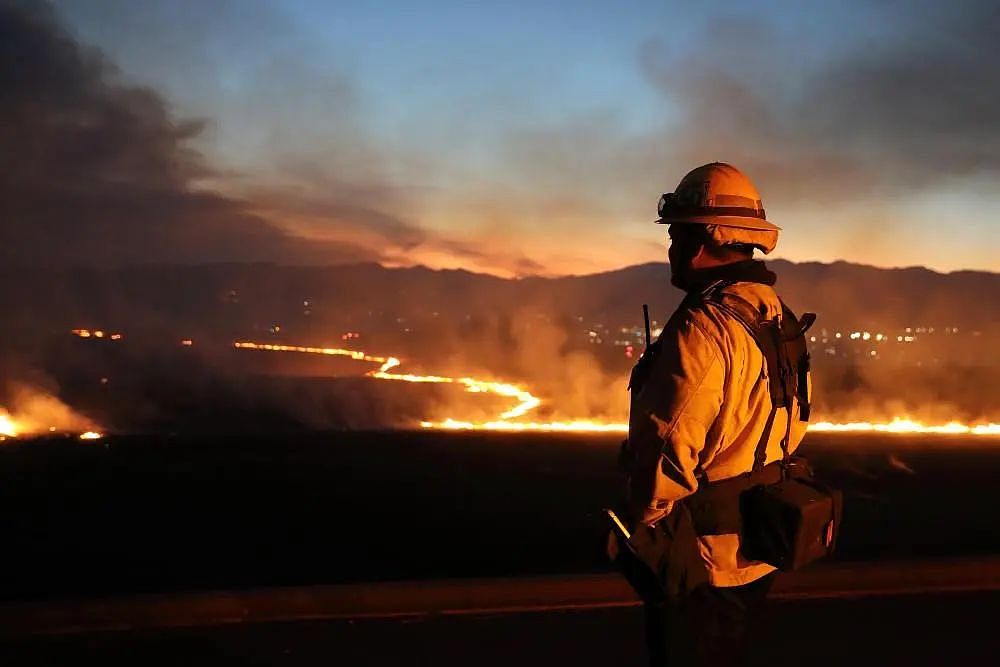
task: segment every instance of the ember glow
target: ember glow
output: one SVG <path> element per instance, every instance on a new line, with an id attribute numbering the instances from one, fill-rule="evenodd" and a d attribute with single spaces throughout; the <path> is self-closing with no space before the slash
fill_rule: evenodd
<path id="1" fill-rule="evenodd" d="M 105 332 L 104 330 L 76 329 L 72 329 L 71 333 L 76 336 L 82 338 L 90 338 L 92 337 L 100 339 L 106 338 L 117 341 L 123 338 L 122 334 L 118 332 Z"/>
<path id="2" fill-rule="evenodd" d="M 24 386 L 17 386 L 9 404 L 0 407 L 0 438 L 19 438 L 41 436 L 55 433 L 66 434 L 79 434 L 96 433 L 97 425 L 89 419 L 77 413 L 55 396 L 36 388 Z"/>
<path id="3" fill-rule="evenodd" d="M 460 431 L 545 432 L 600 433 L 627 433 L 628 423 L 577 419 L 565 421 L 541 422 L 515 421 L 542 404 L 542 400 L 523 387 L 510 383 L 483 380 L 467 377 L 456 377 L 394 373 L 390 371 L 402 364 L 397 357 L 370 355 L 362 351 L 339 348 L 307 347 L 237 341 L 233 345 L 239 349 L 244 349 L 340 356 L 346 356 L 356 360 L 381 364 L 377 370 L 370 371 L 365 375 L 377 379 L 418 383 L 451 384 L 462 386 L 469 393 L 488 393 L 517 400 L 516 405 L 492 420 L 478 422 L 449 418 L 439 421 L 420 421 L 421 428 Z M 951 422 L 941 425 L 930 425 L 904 417 L 897 417 L 888 423 L 868 422 L 853 422 L 845 423 L 817 422 L 809 425 L 809 431 L 818 432 L 979 435 L 1000 436 L 1000 424 L 992 423 L 973 425 Z"/>
<path id="4" fill-rule="evenodd" d="M 16 437 L 18 434 L 18 428 L 16 424 L 9 415 L 0 413 L 0 435 L 7 437 Z"/>

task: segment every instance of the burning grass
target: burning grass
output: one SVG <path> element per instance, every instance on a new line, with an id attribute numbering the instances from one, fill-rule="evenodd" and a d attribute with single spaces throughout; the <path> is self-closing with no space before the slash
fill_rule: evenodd
<path id="1" fill-rule="evenodd" d="M 464 387 L 465 392 L 491 394 L 513 399 L 517 403 L 494 418 L 480 421 L 447 417 L 437 420 L 424 420 L 419 423 L 420 428 L 460 431 L 595 433 L 627 433 L 627 423 L 608 420 L 578 419 L 551 421 L 520 421 L 544 402 L 527 388 L 512 383 L 467 377 L 452 377 L 440 375 L 405 374 L 389 372 L 402 364 L 397 357 L 370 355 L 362 351 L 332 348 L 292 346 L 238 341 L 234 345 L 239 349 L 345 356 L 361 361 L 380 364 L 379 369 L 370 371 L 366 375 L 375 379 L 416 383 L 452 384 Z M 1000 423 L 966 424 L 954 421 L 941 424 L 929 424 L 903 416 L 897 416 L 886 422 L 872 421 L 854 421 L 843 423 L 824 421 L 812 423 L 809 431 L 824 432 L 919 434 L 942 434 L 988 436 L 1000 436 Z"/>
<path id="2" fill-rule="evenodd" d="M 96 439 L 102 437 L 99 427 L 91 420 L 78 413 L 54 396 L 39 389 L 18 385 L 13 388 L 12 411 L 0 405 L 0 439 L 13 438 L 32 437 L 54 433 L 78 433 L 82 439 Z"/>

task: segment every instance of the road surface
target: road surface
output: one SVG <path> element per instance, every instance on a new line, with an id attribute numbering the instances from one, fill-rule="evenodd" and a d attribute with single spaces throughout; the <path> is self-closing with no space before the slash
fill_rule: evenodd
<path id="1" fill-rule="evenodd" d="M 0 665 L 116 665 L 400 665 L 635 665 L 642 665 L 640 609 L 627 588 L 611 575 L 368 584 L 146 596 L 114 599 L 9 604 L 0 608 Z M 1000 615 L 1000 557 L 903 563 L 831 564 L 782 578 L 775 587 L 769 611 L 769 636 L 782 639 L 761 644 L 761 665 L 939 665 L 990 664 L 1000 650 L 1000 636 L 994 620 Z"/>

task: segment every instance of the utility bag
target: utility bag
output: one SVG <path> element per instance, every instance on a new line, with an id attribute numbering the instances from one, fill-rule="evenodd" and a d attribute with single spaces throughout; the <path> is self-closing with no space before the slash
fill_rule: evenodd
<path id="1" fill-rule="evenodd" d="M 785 432 L 781 441 L 782 459 L 779 465 L 781 473 L 779 480 L 753 484 L 739 494 L 740 551 L 745 558 L 767 563 L 781 570 L 795 570 L 833 553 L 841 521 L 843 505 L 843 493 L 820 482 L 804 459 L 789 455 L 789 442 L 794 398 L 798 403 L 800 420 L 809 421 L 809 357 L 803 334 L 815 321 L 815 314 L 806 313 L 800 322 L 782 301 L 782 317 L 766 320 L 748 303 L 738 297 L 715 289 L 708 295 L 709 300 L 743 324 L 760 348 L 766 361 L 772 407 L 756 450 L 751 479 L 764 469 L 767 447 L 778 408 L 785 407 L 787 415 Z"/>
<path id="2" fill-rule="evenodd" d="M 740 511 L 742 523 L 741 550 L 746 558 L 767 563 L 783 571 L 795 570 L 833 553 L 842 513 L 842 493 L 823 484 L 810 475 L 803 477 L 787 477 L 776 484 L 755 486 L 740 494 Z"/>

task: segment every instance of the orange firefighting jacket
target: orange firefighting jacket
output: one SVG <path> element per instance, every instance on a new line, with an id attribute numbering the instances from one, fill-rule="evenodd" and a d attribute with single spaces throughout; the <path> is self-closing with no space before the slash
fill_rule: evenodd
<path id="1" fill-rule="evenodd" d="M 629 430 L 625 465 L 628 481 L 628 500 L 632 520 L 650 525 L 668 514 L 677 502 L 694 493 L 700 485 L 731 478 L 750 471 L 772 407 L 767 365 L 762 351 L 743 324 L 714 303 L 689 295 L 671 318 L 656 342 L 645 369 L 639 363 L 633 372 Z M 697 548 L 711 584 L 722 587 L 746 584 L 776 570 L 768 564 L 748 560 L 741 555 L 739 534 L 698 535 Z M 782 460 L 781 441 L 789 427 L 789 452 L 796 450 L 804 435 L 807 422 L 800 420 L 799 398 L 792 396 L 790 422 L 787 408 L 779 407 L 766 445 L 766 463 Z M 722 292 L 736 295 L 753 305 L 767 319 L 781 315 L 782 306 L 772 286 L 756 282 L 736 282 L 722 287 Z"/>

